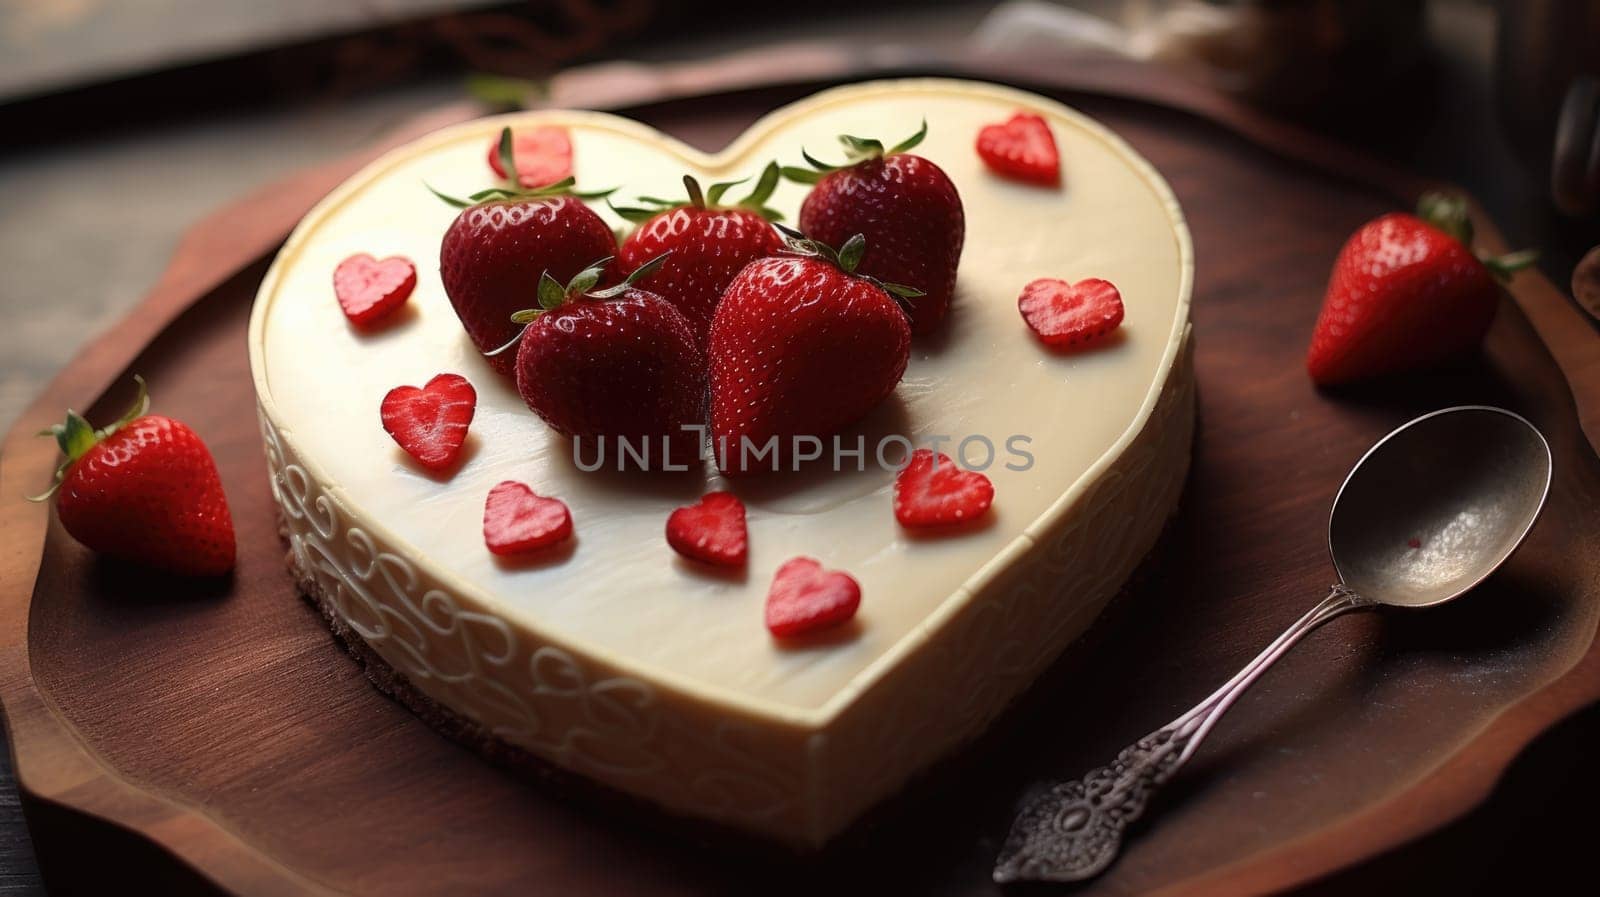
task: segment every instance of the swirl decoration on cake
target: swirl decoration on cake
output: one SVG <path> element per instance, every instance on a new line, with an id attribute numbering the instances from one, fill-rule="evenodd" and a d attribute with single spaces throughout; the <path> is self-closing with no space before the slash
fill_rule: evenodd
<path id="1" fill-rule="evenodd" d="M 464 608 L 450 593 L 427 582 L 409 560 L 380 546 L 362 527 L 342 524 L 340 504 L 295 461 L 265 413 L 259 415 L 274 498 L 282 511 L 292 564 L 299 579 L 312 581 L 342 622 L 416 689 L 471 721 L 489 735 L 557 764 L 603 781 L 648 779 L 659 791 L 649 797 L 715 819 L 758 820 L 794 811 L 795 776 L 769 766 L 744 742 L 748 729 L 728 720 L 702 726 L 665 715 L 655 687 L 636 678 L 601 673 L 584 665 L 568 651 L 555 645 L 526 643 L 505 620 Z"/>

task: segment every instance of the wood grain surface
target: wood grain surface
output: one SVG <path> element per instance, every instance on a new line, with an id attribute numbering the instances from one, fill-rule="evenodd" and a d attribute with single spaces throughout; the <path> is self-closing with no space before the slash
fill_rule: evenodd
<path id="1" fill-rule="evenodd" d="M 1435 612 L 1340 619 L 1303 645 L 1242 701 L 1169 791 L 1122 861 L 1087 893 L 1243 894 L 1287 887 L 1427 831 L 1472 806 L 1525 741 L 1600 689 L 1600 655 L 1592 650 L 1600 606 L 1600 464 L 1581 426 L 1597 421 L 1594 339 L 1562 316 L 1578 312 L 1537 275 L 1519 279 L 1479 359 L 1401 384 L 1325 395 L 1311 389 L 1300 359 L 1333 253 L 1357 223 L 1408 201 L 1414 184 L 1387 171 L 1337 175 L 1282 155 L 1311 145 L 1228 109 L 1201 110 L 1228 125 L 1132 99 L 1101 70 L 1061 97 L 1115 128 L 1167 175 L 1190 217 L 1198 254 L 1195 317 L 1201 417 L 1194 471 L 1180 516 L 1133 588 L 989 735 L 933 774 L 828 855 L 801 863 L 690 842 L 657 822 L 506 775 L 444 740 L 369 688 L 290 586 L 273 526 L 242 338 L 260 261 L 212 283 L 197 274 L 162 293 L 170 305 L 112 335 L 43 397 L 7 443 L 0 490 L 15 495 L 51 461 L 19 436 L 74 397 L 93 397 L 138 369 L 157 386 L 159 409 L 194 424 L 216 452 L 240 528 L 240 568 L 228 583 L 191 587 L 89 557 L 38 510 L 2 505 L 4 595 L 0 687 L 46 874 L 86 888 L 116 884 L 123 866 L 81 862 L 85 850 L 135 851 L 179 890 L 203 886 L 193 869 L 229 890 L 252 893 L 525 893 L 534 881 L 551 893 L 992 893 L 986 872 L 1018 798 L 1039 781 L 1080 772 L 1200 698 L 1320 596 L 1330 577 L 1322 535 L 1329 502 L 1345 472 L 1373 439 L 1419 412 L 1466 401 L 1504 405 L 1531 417 L 1555 448 L 1558 475 L 1547 516 L 1509 567 L 1470 599 Z M 719 147 L 760 114 L 812 88 L 781 87 L 640 108 L 637 116 L 707 149 Z M 218 252 L 247 263 L 273 245 L 272 215 L 259 216 L 261 232 L 206 246 L 195 268 L 215 274 Z M 265 199 L 303 208 L 338 176 L 332 168 Z M 93 411 L 103 415 L 127 398 L 124 385 L 103 394 Z"/>

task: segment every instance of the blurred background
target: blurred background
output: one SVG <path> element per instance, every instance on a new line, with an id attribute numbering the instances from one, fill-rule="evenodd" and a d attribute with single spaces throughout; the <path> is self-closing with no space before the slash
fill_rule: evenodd
<path id="1" fill-rule="evenodd" d="M 1071 56 L 1111 56 L 1156 65 L 1419 174 L 1459 184 L 1480 199 L 1514 246 L 1539 246 L 1543 270 L 1560 286 L 1571 282 L 1585 252 L 1600 241 L 1600 0 L 1009 0 L 1005 2 L 884 2 L 809 0 L 803 4 L 669 0 L 0 0 L 0 358 L 0 423 L 7 424 L 86 340 L 124 315 L 157 279 L 183 231 L 211 209 L 305 166 L 359 150 L 417 115 L 447 104 L 616 106 L 743 84 L 842 80 L 888 73 L 958 71 L 975 60 L 1005 58 L 1014 66 Z M 1572 834 L 1548 820 L 1582 811 L 1600 792 L 1585 761 L 1600 742 L 1600 723 L 1592 711 L 1548 734 L 1515 766 L 1489 806 L 1397 859 L 1388 857 L 1330 883 L 1331 894 L 1379 882 L 1405 864 L 1430 866 L 1433 883 L 1419 893 L 1500 893 L 1530 857 L 1543 869 L 1561 870 Z M 8 771 L 0 762 L 0 893 L 41 893 Z M 1467 852 L 1479 858 L 1471 873 L 1441 871 L 1439 861 Z"/>

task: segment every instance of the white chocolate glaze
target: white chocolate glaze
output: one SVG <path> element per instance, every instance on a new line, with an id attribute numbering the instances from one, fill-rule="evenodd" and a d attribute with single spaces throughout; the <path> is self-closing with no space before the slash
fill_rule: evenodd
<path id="1" fill-rule="evenodd" d="M 726 151 L 710 157 L 628 120 L 593 113 L 543 112 L 472 122 L 430 136 L 374 162 L 308 214 L 263 281 L 251 323 L 250 350 L 268 450 L 301 576 L 334 594 L 337 611 L 374 650 L 428 696 L 535 754 L 673 809 L 742 826 L 796 844 L 818 844 L 956 742 L 973 735 L 1093 618 L 1149 548 L 1178 499 L 1192 428 L 1192 381 L 1186 343 L 1193 254 L 1179 208 L 1159 175 L 1111 133 L 1080 115 L 1037 95 L 967 82 L 917 79 L 835 89 L 769 115 Z M 673 475 L 583 473 L 567 448 L 476 355 L 444 296 L 437 273 L 439 239 L 455 213 L 422 186 L 464 195 L 491 183 L 484 150 L 501 126 L 540 122 L 571 127 L 580 185 L 622 187 L 618 195 L 678 195 L 686 170 L 705 183 L 756 174 L 769 158 L 795 165 L 801 146 L 833 159 L 841 131 L 898 141 L 927 117 L 930 136 L 916 151 L 944 167 L 963 196 L 968 230 L 953 313 L 942 338 L 918 342 L 897 396 L 845 437 L 985 435 L 997 446 L 995 516 L 986 529 L 944 538 L 909 537 L 893 520 L 890 471 L 783 474 L 731 485 L 748 504 L 752 556 L 745 576 L 712 576 L 676 558 L 662 536 L 667 513 L 723 482 L 709 470 Z M 378 405 L 386 390 L 446 371 L 467 375 L 481 397 L 464 465 L 445 480 L 412 465 L 379 426 Z M 762 606 L 773 569 L 798 553 L 851 573 L 863 586 L 858 621 L 835 637 L 795 649 L 775 643 L 762 628 Z M 1091 351 L 1055 355 L 1035 343 L 1015 308 L 1021 285 L 1038 276 L 1107 278 L 1120 287 L 1128 313 L 1119 335 Z M 533 564 L 504 564 L 483 548 L 482 501 L 492 484 L 509 477 L 567 501 L 574 518 L 576 545 Z M 352 252 L 410 256 L 420 283 L 401 321 L 369 336 L 348 327 L 331 292 L 332 267 Z M 1062 152 L 1065 187 L 1046 191 L 988 175 L 971 147 L 978 128 L 1023 107 L 1047 117 Z M 1005 441 L 1014 434 L 1030 438 L 1031 470 L 1007 470 Z M 784 184 L 772 202 L 792 219 L 806 188 Z"/>

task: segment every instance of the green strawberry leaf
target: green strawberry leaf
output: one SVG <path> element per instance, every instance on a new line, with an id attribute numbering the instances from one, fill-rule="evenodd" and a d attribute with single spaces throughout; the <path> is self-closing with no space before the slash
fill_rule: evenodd
<path id="1" fill-rule="evenodd" d="M 566 298 L 566 292 L 563 286 L 546 270 L 541 276 L 537 290 L 537 296 L 541 307 L 546 310 L 553 310 L 560 307 Z"/>
<path id="2" fill-rule="evenodd" d="M 70 459 L 75 460 L 81 456 L 98 441 L 96 431 L 84 417 L 69 409 L 64 424 L 58 424 L 51 428 L 63 455 Z"/>
<path id="3" fill-rule="evenodd" d="M 839 249 L 837 255 L 840 267 L 846 273 L 853 273 L 860 262 L 866 248 L 866 241 L 864 235 L 858 233 L 847 240 Z"/>
<path id="4" fill-rule="evenodd" d="M 150 401 L 146 382 L 141 375 L 134 374 L 137 390 L 135 400 L 119 419 L 106 427 L 97 430 L 82 416 L 71 409 L 67 411 L 64 423 L 52 425 L 36 435 L 54 437 L 64 457 L 54 474 L 51 487 L 41 495 L 27 497 L 30 502 L 45 502 L 58 491 L 69 468 L 94 446 L 122 428 L 148 413 Z"/>
<path id="5" fill-rule="evenodd" d="M 607 204 L 613 212 L 625 220 L 635 224 L 644 222 L 660 214 L 660 210 L 637 207 L 617 206 L 607 200 Z"/>
<path id="6" fill-rule="evenodd" d="M 664 264 L 668 257 L 672 255 L 674 250 L 669 250 L 649 260 L 629 274 L 624 280 L 624 284 L 630 286 L 650 276 Z"/>
<path id="7" fill-rule="evenodd" d="M 722 199 L 729 189 L 749 180 L 748 177 L 733 181 L 716 183 L 706 191 L 705 200 L 708 206 L 714 207 L 720 205 Z"/>
<path id="8" fill-rule="evenodd" d="M 919 131 L 887 150 L 886 156 L 905 152 L 917 146 L 925 139 L 928 130 L 927 121 L 923 118 Z"/>
<path id="9" fill-rule="evenodd" d="M 501 130 L 497 146 L 497 152 L 499 161 L 507 179 L 516 187 L 521 187 L 519 174 L 515 165 L 514 152 L 514 143 L 511 129 L 506 127 Z"/>
<path id="10" fill-rule="evenodd" d="M 569 282 L 565 291 L 567 295 L 584 295 L 598 283 L 606 264 L 611 261 L 611 256 L 595 263 L 576 274 Z"/>
<path id="11" fill-rule="evenodd" d="M 779 170 L 784 178 L 793 182 L 808 185 L 813 185 L 820 181 L 825 172 L 793 166 L 784 166 Z"/>
<path id="12" fill-rule="evenodd" d="M 449 205 L 459 209 L 464 209 L 474 204 L 473 202 L 448 195 L 443 193 L 425 182 L 424 187 L 437 198 Z"/>
<path id="13" fill-rule="evenodd" d="M 673 250 L 669 250 L 651 259 L 631 272 L 622 282 L 608 288 L 587 293 L 588 298 L 599 299 L 609 299 L 620 295 L 637 283 L 653 274 L 665 261 L 672 254 Z"/>
<path id="14" fill-rule="evenodd" d="M 781 170 L 775 161 L 768 163 L 762 172 L 752 192 L 741 201 L 738 205 L 764 212 L 767 203 L 775 191 L 781 179 Z"/>
<path id="15" fill-rule="evenodd" d="M 891 283 L 878 282 L 878 286 L 893 296 L 902 299 L 909 299 L 921 297 L 926 295 L 925 291 L 907 285 Z"/>
<path id="16" fill-rule="evenodd" d="M 845 149 L 847 158 L 852 162 L 857 162 L 880 157 L 884 155 L 884 146 L 880 140 L 861 138 L 846 134 L 842 134 L 838 136 Z"/>

